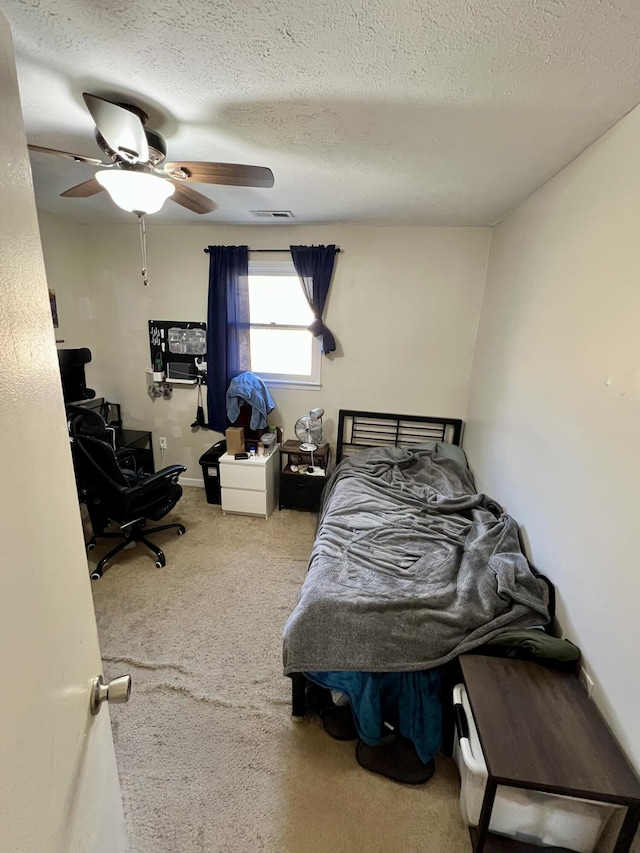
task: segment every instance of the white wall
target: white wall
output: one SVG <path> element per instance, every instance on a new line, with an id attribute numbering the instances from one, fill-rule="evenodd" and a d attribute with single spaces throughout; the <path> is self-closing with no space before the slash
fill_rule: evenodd
<path id="1" fill-rule="evenodd" d="M 85 368 L 87 386 L 94 388 L 102 388 L 109 384 L 108 370 L 104 370 L 104 362 L 96 351 L 96 341 L 94 333 L 94 315 L 90 282 L 92 271 L 90 248 L 87 243 L 87 229 L 81 225 L 40 211 L 38 215 L 43 251 L 47 265 L 54 273 L 50 278 L 50 287 L 56 291 L 56 298 L 59 327 L 54 331 L 59 349 L 88 347 L 92 352 L 93 360 Z"/>
<path id="2" fill-rule="evenodd" d="M 559 618 L 566 635 L 579 645 L 596 684 L 594 696 L 636 766 L 640 769 L 640 682 L 638 678 L 640 575 L 638 551 L 640 456 L 638 449 L 640 406 L 640 109 L 636 109 L 510 215 L 493 231 L 485 297 L 472 376 L 465 443 L 480 488 L 495 496 L 524 525 L 534 563 L 557 583 L 559 595 Z"/>
<path id="3" fill-rule="evenodd" d="M 94 346 L 92 308 L 90 299 L 87 294 L 89 289 L 90 264 L 82 226 L 44 212 L 38 212 L 43 253 L 47 256 L 47 261 L 56 271 L 56 278 L 60 285 L 56 293 L 60 326 L 55 333 L 57 339 L 64 339 L 63 347 L 71 348 Z"/>
<path id="4" fill-rule="evenodd" d="M 193 387 L 175 386 L 171 401 L 147 397 L 145 368 L 150 365 L 147 323 L 151 319 L 206 320 L 208 257 L 203 250 L 208 244 L 247 244 L 252 248 L 286 247 L 291 243 L 337 243 L 344 252 L 338 255 L 325 318 L 340 344 L 337 357 L 323 358 L 321 391 L 272 390 L 277 407 L 269 422 L 283 426 L 286 437 L 292 437 L 296 418 L 318 404 L 325 408 L 325 432 L 334 441 L 338 408 L 355 408 L 464 417 L 469 378 L 482 297 L 490 235 L 488 228 L 449 228 L 330 226 L 315 227 L 289 226 L 217 227 L 195 223 L 191 226 L 160 226 L 150 216 L 147 226 L 150 287 L 143 287 L 137 220 L 132 216 L 130 225 L 103 227 L 75 226 L 67 232 L 69 246 L 80 237 L 89 252 L 91 271 L 87 283 L 94 321 L 94 363 L 109 363 L 108 396 L 122 402 L 127 425 L 153 429 L 154 439 L 163 434 L 169 445 L 162 461 L 156 444 L 156 463 L 180 462 L 188 466 L 187 477 L 200 478 L 199 456 L 220 436 L 212 432 L 190 430 L 196 408 L 196 391 Z M 66 224 L 43 215 L 41 219 L 48 276 L 62 295 L 65 291 L 66 261 L 51 250 L 47 231 L 54 229 L 58 248 Z"/>

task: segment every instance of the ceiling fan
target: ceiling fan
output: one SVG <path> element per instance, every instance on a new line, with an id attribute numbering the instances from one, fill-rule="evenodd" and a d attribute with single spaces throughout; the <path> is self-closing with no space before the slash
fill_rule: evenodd
<path id="1" fill-rule="evenodd" d="M 220 206 L 193 188 L 189 183 L 201 183 L 269 188 L 274 184 L 273 172 L 266 167 L 214 162 L 165 162 L 167 150 L 164 138 L 156 131 L 147 126 L 148 116 L 141 108 L 128 103 L 116 103 L 95 95 L 83 92 L 83 98 L 95 125 L 95 139 L 110 162 L 36 145 L 27 145 L 31 151 L 62 156 L 100 168 L 95 177 L 60 193 L 64 197 L 84 198 L 94 195 L 105 189 L 118 206 L 139 216 L 157 212 L 168 198 L 197 214 L 205 214 L 215 210 Z"/>

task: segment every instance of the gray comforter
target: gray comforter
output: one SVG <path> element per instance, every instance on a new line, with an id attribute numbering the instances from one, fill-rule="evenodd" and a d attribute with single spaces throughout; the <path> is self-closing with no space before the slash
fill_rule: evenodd
<path id="1" fill-rule="evenodd" d="M 459 463 L 425 449 L 377 448 L 358 453 L 338 465 L 325 490 L 316 538 L 299 600 L 284 629 L 284 672 L 350 670 L 382 672 L 421 670 L 439 665 L 479 645 L 507 627 L 534 627 L 548 622 L 543 582 L 535 578 L 520 548 L 516 522 L 491 499 L 475 492 L 472 474 Z"/>

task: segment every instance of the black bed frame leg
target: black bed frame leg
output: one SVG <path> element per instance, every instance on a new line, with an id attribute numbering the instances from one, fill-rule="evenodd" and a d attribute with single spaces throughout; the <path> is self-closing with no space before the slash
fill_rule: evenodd
<path id="1" fill-rule="evenodd" d="M 304 718 L 306 710 L 306 679 L 303 673 L 293 673 L 291 676 L 292 698 L 292 706 L 291 713 L 294 720 L 299 721 Z"/>

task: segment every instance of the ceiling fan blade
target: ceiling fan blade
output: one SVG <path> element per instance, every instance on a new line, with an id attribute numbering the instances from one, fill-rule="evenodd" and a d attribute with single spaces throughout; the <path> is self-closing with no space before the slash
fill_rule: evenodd
<path id="1" fill-rule="evenodd" d="M 175 187 L 175 192 L 169 199 L 198 214 L 205 214 L 213 211 L 219 208 L 219 205 L 192 188 L 176 181 L 171 180 L 170 183 Z"/>
<path id="2" fill-rule="evenodd" d="M 139 117 L 131 111 L 100 97 L 87 93 L 83 93 L 84 100 L 98 130 L 111 149 L 131 163 L 139 162 L 147 163 L 149 159 L 149 150 L 143 125 Z"/>
<path id="3" fill-rule="evenodd" d="M 36 145 L 28 144 L 28 149 L 35 152 L 47 154 L 51 154 L 66 157 L 74 160 L 78 162 L 82 162 L 97 166 L 110 165 L 108 164 L 103 164 L 101 160 L 71 153 L 55 149 L 53 149 Z"/>
<path id="4" fill-rule="evenodd" d="M 237 186 L 262 187 L 269 188 L 274 185 L 274 177 L 272 171 L 266 167 L 252 166 L 238 164 L 188 161 L 164 163 L 164 172 L 175 173 L 179 180 L 186 180 L 195 182 Z"/>
<path id="5" fill-rule="evenodd" d="M 91 179 L 62 192 L 60 197 L 78 197 L 82 198 L 94 195 L 103 190 L 103 187 L 95 179 Z"/>

